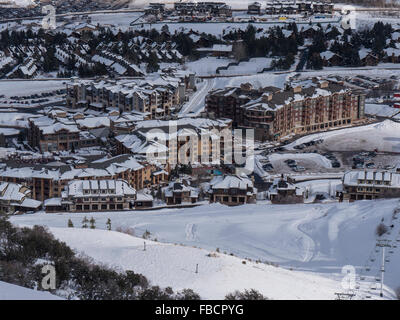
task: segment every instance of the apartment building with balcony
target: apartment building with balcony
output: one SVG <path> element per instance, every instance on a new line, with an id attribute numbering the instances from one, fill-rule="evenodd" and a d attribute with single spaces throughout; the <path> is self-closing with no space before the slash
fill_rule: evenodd
<path id="1" fill-rule="evenodd" d="M 354 90 L 347 87 L 342 83 L 318 79 L 296 83 L 282 90 L 272 87 L 268 87 L 258 90 L 243 87 L 219 89 L 212 92 L 206 97 L 206 109 L 209 114 L 215 117 L 224 116 L 232 118 L 234 127 L 255 129 L 256 138 L 278 140 L 291 134 L 306 134 L 359 123 L 365 119 L 364 111 L 365 105 L 365 94 L 361 91 Z"/>
<path id="2" fill-rule="evenodd" d="M 168 172 L 161 170 L 153 164 L 143 161 L 138 161 L 131 155 L 121 155 L 108 159 L 103 159 L 82 164 L 76 165 L 65 165 L 55 168 L 51 166 L 39 164 L 35 165 L 15 163 L 12 161 L 6 161 L 6 167 L 0 173 L 0 181 L 20 184 L 31 190 L 31 198 L 44 202 L 44 201 L 53 198 L 61 198 L 61 195 L 67 185 L 73 180 L 115 180 L 119 179 L 127 181 L 137 191 L 153 184 L 156 179 L 158 182 L 167 180 Z"/>
<path id="3" fill-rule="evenodd" d="M 333 14 L 334 10 L 334 4 L 329 1 L 282 1 L 267 1 L 265 9 L 265 13 L 271 15 L 275 15 L 282 14 L 280 15 L 303 14 L 308 14 L 306 15 L 315 14 Z"/>
<path id="4" fill-rule="evenodd" d="M 338 195 L 344 200 L 354 201 L 357 200 L 369 200 L 381 198 L 396 198 L 400 197 L 400 173 L 390 171 L 376 170 L 353 170 L 345 173 L 342 179 L 342 195 Z"/>
<path id="5" fill-rule="evenodd" d="M 133 154 L 146 157 L 164 163 L 174 166 L 177 163 L 203 163 L 207 163 L 218 162 L 224 156 L 225 148 L 225 144 L 232 144 L 231 127 L 231 120 L 227 119 L 214 120 L 203 118 L 182 118 L 175 121 L 150 120 L 137 123 L 134 131 L 129 134 L 120 135 L 116 137 L 117 151 L 120 154 Z M 230 134 L 225 136 L 226 133 Z"/>
<path id="6" fill-rule="evenodd" d="M 83 147 L 89 147 L 97 145 L 97 138 L 89 132 L 85 130 L 81 130 L 75 122 L 67 119 L 62 121 L 50 118 L 46 116 L 34 117 L 29 119 L 28 141 L 31 146 L 38 149 L 41 152 L 43 152 L 74 150 Z"/>
<path id="7" fill-rule="evenodd" d="M 136 198 L 136 190 L 129 185 L 127 181 L 123 180 L 74 180 L 69 183 L 61 197 L 61 204 L 66 211 L 73 212 L 109 211 L 116 211 L 129 210 Z"/>

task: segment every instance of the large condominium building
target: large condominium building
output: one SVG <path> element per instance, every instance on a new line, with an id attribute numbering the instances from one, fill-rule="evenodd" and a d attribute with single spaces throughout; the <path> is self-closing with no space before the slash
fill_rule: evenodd
<path id="1" fill-rule="evenodd" d="M 179 15 L 208 15 L 215 16 L 232 17 L 232 8 L 224 2 L 174 2 L 174 8 L 175 12 Z"/>
<path id="2" fill-rule="evenodd" d="M 183 103 L 185 99 L 186 89 L 192 89 L 194 86 L 194 74 L 184 71 L 178 71 L 174 72 L 170 71 L 170 73 L 165 73 L 156 77 L 143 79 L 114 81 L 109 80 L 93 81 L 76 80 L 67 85 L 67 105 L 72 108 L 87 107 L 102 110 L 110 107 L 119 109 L 120 113 L 135 111 L 145 114 L 151 119 L 162 118 L 169 115 L 174 108 Z"/>
<path id="3" fill-rule="evenodd" d="M 61 206 L 70 212 L 95 211 L 102 211 L 125 210 L 129 209 L 136 198 L 136 190 L 129 185 L 125 180 L 75 180 L 70 182 L 62 194 L 61 201 Z"/>
<path id="4" fill-rule="evenodd" d="M 257 90 L 248 85 L 243 85 L 239 87 L 220 89 L 211 92 L 206 99 L 206 109 L 209 114 L 218 117 L 231 117 L 234 127 L 255 128 L 256 138 L 278 139 L 293 134 L 303 134 L 351 125 L 364 119 L 365 96 L 361 91 L 352 90 L 338 82 L 314 79 L 309 81 L 305 81 L 282 90 L 272 87 L 268 87 Z"/>
<path id="5" fill-rule="evenodd" d="M 28 188 L 32 191 L 32 198 L 37 200 L 44 201 L 51 198 L 60 198 L 63 191 L 68 184 L 73 180 L 112 180 L 121 179 L 126 181 L 137 190 L 167 180 L 168 173 L 144 161 L 139 162 L 131 155 L 122 155 L 104 160 L 99 160 L 74 166 L 70 165 L 64 165 L 56 167 L 49 165 L 33 165 L 16 163 L 7 160 L 5 169 L 0 172 L 0 181 L 16 183 L 20 184 Z"/>
<path id="6" fill-rule="evenodd" d="M 81 130 L 75 122 L 67 121 L 63 122 L 44 116 L 42 117 L 37 117 L 29 119 L 28 141 L 31 146 L 36 148 L 41 152 L 72 150 L 82 147 L 89 147 L 97 145 L 97 138 L 86 130 Z"/>
<path id="7" fill-rule="evenodd" d="M 271 1 L 267 1 L 265 8 L 265 13 L 268 14 L 317 14 L 315 13 L 322 14 L 332 14 L 334 11 L 334 4 L 329 1 Z"/>
<path id="8" fill-rule="evenodd" d="M 345 173 L 342 180 L 343 184 L 342 197 L 345 200 L 353 201 L 358 200 L 370 200 L 380 198 L 395 198 L 400 197 L 400 173 L 395 172 L 376 170 L 356 170 L 352 171 L 349 171 Z"/>
<path id="9" fill-rule="evenodd" d="M 137 123 L 135 130 L 131 133 L 122 135 L 116 137 L 117 143 L 117 150 L 119 154 L 124 154 L 129 153 L 144 156 L 155 161 L 161 161 L 169 164 L 184 163 L 206 163 L 219 162 L 220 158 L 224 156 L 225 148 L 225 143 L 228 143 L 228 139 L 232 142 L 231 129 L 231 120 L 227 119 L 212 120 L 203 118 L 183 118 L 176 121 L 172 121 L 150 120 Z M 224 136 L 225 133 L 230 135 Z"/>

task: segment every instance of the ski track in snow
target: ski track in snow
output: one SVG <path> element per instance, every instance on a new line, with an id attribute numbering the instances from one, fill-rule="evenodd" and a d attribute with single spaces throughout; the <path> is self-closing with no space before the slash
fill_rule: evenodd
<path id="1" fill-rule="evenodd" d="M 186 236 L 186 240 L 191 241 L 195 241 L 196 239 L 196 225 L 191 223 L 186 225 L 186 232 L 185 230 Z"/>

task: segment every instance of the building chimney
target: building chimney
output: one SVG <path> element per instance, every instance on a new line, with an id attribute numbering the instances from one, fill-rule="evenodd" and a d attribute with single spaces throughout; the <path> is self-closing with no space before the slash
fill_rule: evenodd
<path id="1" fill-rule="evenodd" d="M 327 81 L 320 81 L 319 83 L 319 87 L 322 88 L 327 88 L 329 84 L 329 82 Z"/>
<path id="2" fill-rule="evenodd" d="M 263 93 L 261 98 L 262 102 L 267 102 L 272 100 L 273 94 L 272 92 L 265 92 L 267 93 Z"/>
<path id="3" fill-rule="evenodd" d="M 253 89 L 253 86 L 249 83 L 242 83 L 240 86 L 241 90 L 245 91 L 249 91 Z"/>
<path id="4" fill-rule="evenodd" d="M 302 87 L 299 85 L 300 86 L 293 87 L 293 93 L 300 93 L 302 91 Z"/>

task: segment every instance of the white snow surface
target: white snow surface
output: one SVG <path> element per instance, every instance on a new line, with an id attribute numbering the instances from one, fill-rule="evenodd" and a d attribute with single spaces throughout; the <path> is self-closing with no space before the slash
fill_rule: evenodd
<path id="1" fill-rule="evenodd" d="M 375 277 L 379 270 L 380 253 L 375 252 L 376 239 L 375 230 L 383 217 L 385 225 L 395 225 L 388 237 L 394 244 L 397 238 L 400 242 L 400 219 L 391 220 L 394 209 L 400 208 L 399 199 L 392 200 L 360 201 L 349 203 L 304 204 L 288 205 L 273 205 L 260 202 L 256 204 L 231 207 L 215 204 L 183 209 L 166 209 L 144 212 L 87 213 L 49 214 L 42 213 L 10 217 L 13 223 L 23 225 L 32 225 L 37 224 L 60 228 L 66 228 L 68 219 L 79 229 L 84 216 L 95 218 L 97 228 L 105 229 L 107 218 L 111 217 L 113 230 L 120 226 L 132 228 L 139 238 L 146 230 L 150 231 L 152 238 L 164 243 L 175 243 L 198 247 L 212 251 L 219 247 L 220 252 L 232 253 L 239 257 L 277 263 L 280 267 L 306 272 L 301 275 L 307 278 L 309 272 L 337 281 L 338 287 L 322 278 L 316 292 L 313 281 L 303 287 L 305 293 L 297 297 L 306 299 L 313 297 L 317 299 L 331 298 L 330 294 L 332 289 L 339 291 L 343 265 L 354 265 L 358 276 L 362 274 L 366 275 L 365 284 L 375 283 Z M 143 240 L 131 239 L 122 235 L 114 236 L 120 240 L 103 239 L 104 234 L 78 229 L 51 229 L 55 235 L 73 247 L 83 251 L 99 260 L 131 268 L 135 271 L 142 272 L 155 284 L 173 285 L 177 288 L 190 287 L 196 290 L 206 298 L 220 297 L 234 287 L 240 289 L 242 285 L 248 288 L 257 284 L 250 275 L 237 271 L 238 266 L 234 260 L 225 260 L 225 256 L 210 259 L 224 262 L 220 267 L 223 271 L 215 273 L 217 265 L 204 266 L 207 260 L 200 260 L 208 253 L 204 251 L 189 251 L 193 248 L 166 245 L 163 250 L 179 250 L 185 258 L 178 258 L 176 251 L 167 261 L 173 265 L 173 270 L 166 270 L 162 278 L 162 268 L 169 268 L 160 253 L 142 264 L 144 258 L 134 251 L 142 249 Z M 384 298 L 394 298 L 393 289 L 400 286 L 398 267 L 400 263 L 400 249 L 395 248 L 386 266 Z M 285 282 L 269 284 L 260 280 L 258 288 L 268 296 L 275 299 L 288 298 L 295 298 L 298 293 L 296 285 L 291 288 L 286 287 Z M 200 282 L 187 283 L 187 272 L 193 272 L 196 263 L 199 263 L 199 270 L 206 270 L 207 276 Z M 275 268 L 276 276 L 283 279 L 289 279 L 281 269 Z M 249 262 L 245 265 L 255 270 L 264 264 L 253 265 Z M 359 291 L 356 298 L 365 297 L 365 292 Z M 236 265 L 230 269 L 224 264 Z M 374 262 L 370 262 L 371 257 L 375 258 Z M 225 277 L 224 283 L 219 277 Z M 183 282 L 177 283 L 180 277 Z M 367 265 L 371 269 L 366 272 Z"/>
<path id="2" fill-rule="evenodd" d="M 65 80 L 44 80 L 40 81 L 36 80 L 0 80 L 0 95 L 4 95 L 7 97 L 27 95 L 38 94 L 43 92 L 47 92 L 60 89 L 66 89 Z"/>
<path id="3" fill-rule="evenodd" d="M 303 272 L 293 271 L 260 263 L 250 262 L 242 263 L 243 259 L 219 253 L 214 256 L 208 256 L 209 252 L 205 250 L 186 246 L 162 243 L 146 240 L 146 250 L 144 251 L 144 239 L 113 231 L 97 230 L 87 230 L 76 228 L 51 228 L 51 232 L 59 239 L 76 249 L 92 257 L 97 261 L 128 270 L 133 270 L 144 275 L 154 284 L 164 287 L 170 286 L 175 290 L 190 288 L 197 292 L 204 299 L 223 299 L 227 293 L 236 290 L 255 288 L 268 297 L 275 299 L 333 299 L 339 284 L 333 280 Z M 194 272 L 198 263 L 198 273 Z"/>
<path id="4" fill-rule="evenodd" d="M 352 151 L 357 150 L 372 151 L 376 149 L 379 151 L 390 152 L 400 152 L 400 123 L 389 120 L 385 120 L 385 121 L 368 125 L 356 127 L 352 127 L 313 134 L 300 138 L 285 147 L 290 150 L 295 146 L 310 141 L 320 139 L 324 139 L 324 146 L 332 151 Z"/>
<path id="5" fill-rule="evenodd" d="M 51 294 L 49 292 L 39 291 L 19 286 L 1 281 L 0 282 L 0 300 L 62 300 L 62 298 Z"/>
<path id="6" fill-rule="evenodd" d="M 283 154 L 278 153 L 274 153 L 268 156 L 268 157 L 273 166 L 275 166 L 275 164 L 280 163 L 288 159 L 299 160 L 307 160 L 312 162 L 316 165 L 325 168 L 332 168 L 332 165 L 330 160 L 323 156 L 319 154 L 315 153 L 281 153 Z"/>

